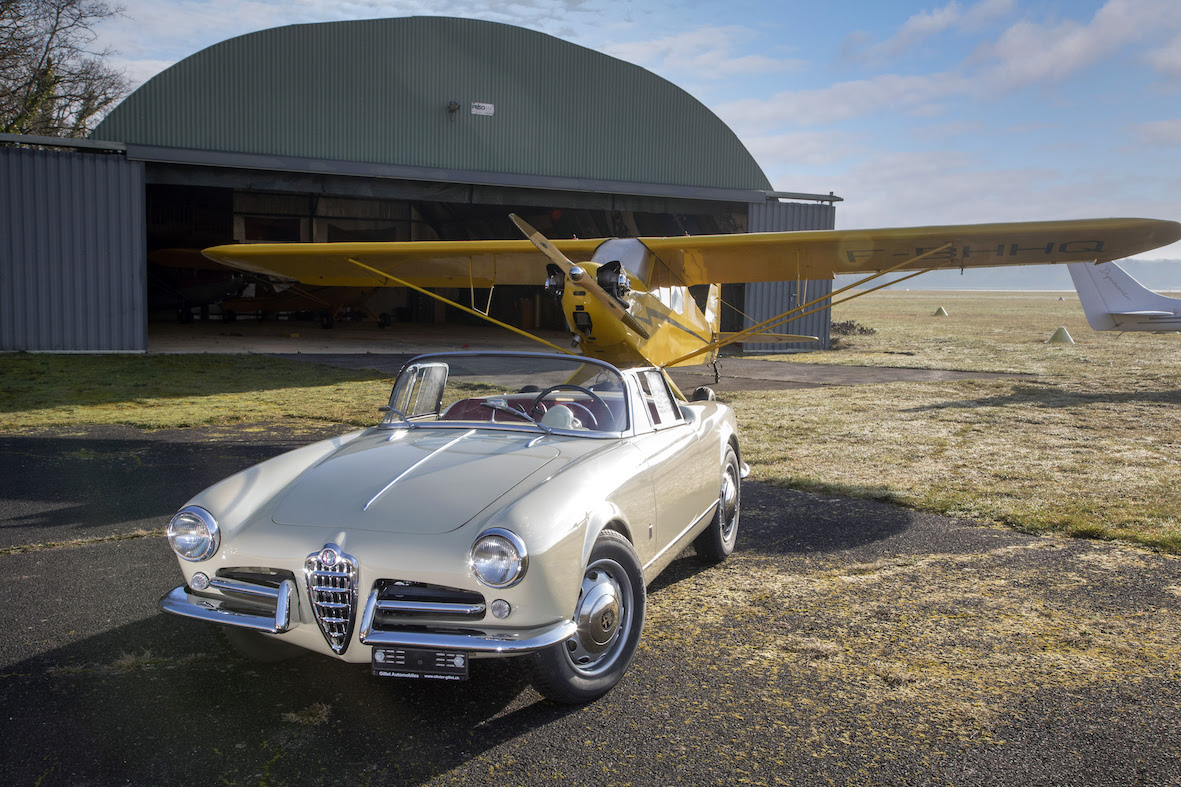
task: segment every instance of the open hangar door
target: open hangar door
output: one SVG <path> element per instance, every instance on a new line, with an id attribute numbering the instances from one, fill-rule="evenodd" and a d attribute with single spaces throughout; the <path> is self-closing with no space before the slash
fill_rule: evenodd
<path id="1" fill-rule="evenodd" d="M 312 320 L 327 328 L 352 323 L 372 327 L 396 322 L 482 325 L 482 320 L 406 288 L 382 288 L 365 291 L 288 285 L 228 270 L 202 257 L 200 249 L 225 243 L 521 239 L 508 214 L 516 212 L 552 239 L 746 232 L 747 203 L 689 200 L 670 206 L 670 200 L 523 190 L 463 188 L 464 202 L 441 199 L 388 199 L 350 194 L 298 193 L 197 185 L 160 183 L 147 186 L 147 225 L 150 307 L 153 323 L 256 320 Z M 565 321 L 557 304 L 543 294 L 544 264 L 539 257 L 537 286 L 499 286 L 495 290 L 454 288 L 437 290 L 442 296 L 489 313 L 494 318 L 527 329 L 565 330 Z"/>

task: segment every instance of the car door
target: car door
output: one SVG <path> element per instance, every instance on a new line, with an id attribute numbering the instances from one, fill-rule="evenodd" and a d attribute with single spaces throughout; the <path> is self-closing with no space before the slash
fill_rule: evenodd
<path id="1" fill-rule="evenodd" d="M 653 486 L 656 504 L 656 538 L 661 548 L 674 540 L 697 520 L 717 500 L 719 485 L 716 451 L 710 451 L 696 428 L 686 421 L 661 372 L 654 369 L 637 372 L 637 378 L 642 388 L 645 407 L 637 415 L 637 427 L 646 419 L 649 430 L 637 435 L 636 446 L 644 457 Z"/>

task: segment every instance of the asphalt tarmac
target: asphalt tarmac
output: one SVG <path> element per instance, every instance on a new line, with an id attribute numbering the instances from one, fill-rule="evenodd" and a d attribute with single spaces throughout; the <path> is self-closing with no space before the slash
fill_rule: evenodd
<path id="1" fill-rule="evenodd" d="M 822 497 L 746 482 L 739 548 L 721 567 L 705 568 L 689 551 L 652 585 L 642 647 L 622 683 L 602 700 L 578 709 L 543 702 L 512 662 L 476 661 L 468 683 L 439 685 L 375 679 L 364 669 L 311 654 L 276 665 L 250 663 L 225 649 L 212 627 L 159 613 L 155 601 L 180 580 L 165 539 L 136 535 L 159 527 L 193 492 L 231 472 L 335 430 L 267 423 L 253 427 L 142 431 L 118 426 L 0 434 L 0 755 L 8 785 L 198 784 L 619 785 L 721 784 L 1181 785 L 1181 561 L 1117 545 L 1036 537 L 868 502 Z"/>

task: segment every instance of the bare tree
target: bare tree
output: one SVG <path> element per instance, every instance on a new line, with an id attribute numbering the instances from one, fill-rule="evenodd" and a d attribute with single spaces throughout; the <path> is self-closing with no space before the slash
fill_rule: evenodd
<path id="1" fill-rule="evenodd" d="M 95 41 L 94 25 L 123 11 L 100 0 L 0 0 L 0 132 L 70 137 L 85 137 L 107 111 L 128 92 L 129 84 L 122 72 L 112 69 L 103 61 L 112 53 L 109 49 L 95 52 L 88 47 Z"/>

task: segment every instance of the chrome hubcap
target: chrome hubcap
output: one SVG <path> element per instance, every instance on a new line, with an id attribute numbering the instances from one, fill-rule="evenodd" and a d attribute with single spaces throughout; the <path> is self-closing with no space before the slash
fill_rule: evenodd
<path id="1" fill-rule="evenodd" d="M 616 561 L 603 559 L 593 563 L 584 574 L 579 602 L 574 618 L 577 628 L 576 635 L 566 642 L 567 655 L 575 669 L 585 674 L 595 674 L 609 668 L 617 656 L 619 643 L 624 639 L 630 626 L 631 590 L 624 570 Z"/>
<path id="2" fill-rule="evenodd" d="M 738 516 L 738 484 L 734 477 L 732 465 L 727 465 L 722 481 L 722 487 L 719 501 L 721 509 L 721 531 L 723 539 L 728 542 L 734 537 Z"/>
<path id="3" fill-rule="evenodd" d="M 577 621 L 578 627 L 578 634 L 583 646 L 588 652 L 596 654 L 603 652 L 616 634 L 620 620 L 620 605 L 616 586 L 611 581 L 595 582 L 592 578 L 593 586 L 580 603 Z"/>

